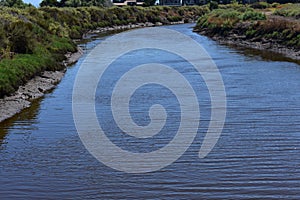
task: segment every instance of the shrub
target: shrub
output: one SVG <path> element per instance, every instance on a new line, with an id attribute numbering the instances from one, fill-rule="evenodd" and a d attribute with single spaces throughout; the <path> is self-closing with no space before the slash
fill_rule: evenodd
<path id="1" fill-rule="evenodd" d="M 273 8 L 277 8 L 280 4 L 280 3 L 275 2 L 271 4 L 272 9 Z"/>
<path id="2" fill-rule="evenodd" d="M 266 16 L 262 13 L 254 11 L 247 11 L 241 15 L 241 19 L 244 21 L 249 20 L 265 20 L 266 18 Z"/>
<path id="3" fill-rule="evenodd" d="M 269 6 L 271 5 L 266 2 L 256 2 L 250 5 L 250 6 L 255 9 L 265 9 L 271 7 Z"/>
<path id="4" fill-rule="evenodd" d="M 299 19 L 300 17 L 300 4 L 289 4 L 285 5 L 281 8 L 275 10 L 274 15 L 286 16 L 291 17 L 296 17 L 294 18 Z"/>
<path id="5" fill-rule="evenodd" d="M 209 5 L 209 9 L 212 10 L 218 9 L 218 3 L 215 1 L 210 1 Z"/>

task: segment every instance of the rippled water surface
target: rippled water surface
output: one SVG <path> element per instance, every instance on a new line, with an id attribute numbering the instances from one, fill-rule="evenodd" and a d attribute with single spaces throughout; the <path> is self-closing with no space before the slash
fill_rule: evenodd
<path id="1" fill-rule="evenodd" d="M 201 121 L 197 137 L 184 155 L 174 163 L 156 172 L 141 174 L 128 174 L 114 170 L 104 165 L 91 156 L 81 142 L 76 131 L 72 115 L 72 90 L 75 77 L 84 57 L 75 65 L 69 68 L 64 78 L 57 88 L 43 98 L 34 102 L 33 106 L 11 119 L 0 124 L 0 199 L 126 199 L 130 198 L 147 199 L 171 199 L 178 198 L 201 199 L 300 199 L 300 66 L 294 63 L 277 60 L 271 55 L 263 58 L 251 51 L 237 50 L 219 45 L 207 38 L 193 33 L 189 24 L 168 27 L 190 36 L 204 47 L 214 60 L 222 75 L 227 94 L 227 117 L 221 137 L 212 152 L 204 159 L 198 158 L 198 152 L 210 119 L 209 96 L 203 80 L 192 70 L 175 56 L 146 50 L 124 55 L 122 60 L 114 62 L 114 70 L 107 72 L 105 83 L 113 82 L 126 67 L 141 62 L 161 62 L 166 65 L 173 66 L 190 79 L 200 100 Z M 108 137 L 123 148 L 139 152 L 149 152 L 161 147 L 167 143 L 178 126 L 178 102 L 171 93 L 157 85 L 149 85 L 142 88 L 133 95 L 131 111 L 136 124 L 146 125 L 150 122 L 147 111 L 153 102 L 162 104 L 170 114 L 163 134 L 158 134 L 153 141 L 147 140 L 139 141 L 123 136 L 122 140 L 114 137 L 114 133 L 120 131 L 115 127 L 105 100 L 96 102 L 96 109 L 100 123 L 109 130 Z M 82 45 L 88 54 L 91 49 L 105 38 L 100 38 Z M 111 92 L 108 87 L 98 87 L 97 95 L 103 97 Z"/>

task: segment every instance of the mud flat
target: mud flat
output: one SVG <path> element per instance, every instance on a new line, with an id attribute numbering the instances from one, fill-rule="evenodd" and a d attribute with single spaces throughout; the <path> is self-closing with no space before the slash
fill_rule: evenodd
<path id="1" fill-rule="evenodd" d="M 246 39 L 246 36 L 242 36 L 234 35 L 234 34 L 228 37 L 216 36 L 212 37 L 213 40 L 217 41 L 221 44 L 229 45 L 232 46 L 243 47 L 260 50 L 263 51 L 267 51 L 277 53 L 283 55 L 283 56 L 291 59 L 296 61 L 300 61 L 300 50 L 298 50 L 294 48 L 289 48 L 283 45 L 281 45 L 275 42 L 276 41 L 262 39 L 258 38 L 250 39 Z"/>

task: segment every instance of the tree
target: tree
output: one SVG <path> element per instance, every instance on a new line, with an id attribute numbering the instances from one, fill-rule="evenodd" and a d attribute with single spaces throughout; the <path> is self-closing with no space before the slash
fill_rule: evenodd
<path id="1" fill-rule="evenodd" d="M 210 1 L 209 6 L 210 10 L 218 9 L 218 2 L 214 1 Z"/>
<path id="2" fill-rule="evenodd" d="M 43 0 L 40 4 L 41 7 L 47 6 L 54 7 L 73 7 L 90 6 L 109 6 L 112 4 L 110 3 L 109 5 L 110 0 L 59 0 L 61 1 L 53 0 Z"/>
<path id="3" fill-rule="evenodd" d="M 144 3 L 145 6 L 151 6 L 155 5 L 156 0 L 145 0 Z"/>
<path id="4" fill-rule="evenodd" d="M 52 7 L 56 7 L 60 4 L 56 1 L 58 0 L 43 0 L 40 4 L 41 7 L 47 6 Z"/>
<path id="5" fill-rule="evenodd" d="M 27 5 L 21 0 L 0 0 L 0 6 L 16 7 L 21 8 L 21 7 L 25 7 Z"/>
<path id="6" fill-rule="evenodd" d="M 82 4 L 81 0 L 67 0 L 65 3 L 66 6 L 71 7 L 78 7 L 82 6 Z"/>

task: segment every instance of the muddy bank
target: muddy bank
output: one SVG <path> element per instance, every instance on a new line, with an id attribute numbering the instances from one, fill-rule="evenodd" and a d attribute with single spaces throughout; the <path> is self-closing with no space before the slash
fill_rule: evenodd
<path id="1" fill-rule="evenodd" d="M 59 71 L 46 71 L 27 82 L 24 86 L 20 86 L 17 91 L 10 96 L 5 97 L 2 99 L 0 99 L 0 122 L 5 120 L 13 116 L 21 111 L 26 108 L 30 106 L 32 101 L 41 97 L 48 91 L 54 88 L 60 82 L 64 75 L 66 69 Z M 66 54 L 66 59 L 63 64 L 66 66 L 73 64 L 82 56 L 83 52 L 79 47 L 77 53 L 70 53 Z"/>
<path id="2" fill-rule="evenodd" d="M 259 50 L 271 52 L 278 54 L 296 61 L 300 61 L 300 48 L 298 40 L 299 36 L 300 25 L 298 20 L 292 18 L 277 16 L 267 16 L 267 18 L 263 20 L 248 20 L 239 22 L 230 26 L 226 26 L 226 24 L 217 24 L 213 20 L 217 21 L 217 20 L 208 15 L 208 17 L 200 19 L 194 29 L 194 31 L 200 34 L 205 35 L 220 43 L 232 46 L 243 47 Z M 226 12 L 225 10 L 221 12 Z"/>
<path id="3" fill-rule="evenodd" d="M 177 21 L 179 22 L 172 22 L 165 24 L 160 22 L 156 22 L 155 24 L 150 22 L 142 23 L 131 24 L 125 25 L 116 26 L 108 27 L 100 27 L 94 30 L 92 30 L 86 33 L 83 37 L 85 37 L 92 34 L 107 33 L 109 33 L 115 31 L 122 31 L 139 28 L 150 27 L 166 25 L 184 24 L 186 22 L 182 21 Z M 191 20 L 187 22 L 190 23 L 195 22 Z"/>
<path id="4" fill-rule="evenodd" d="M 242 35 L 239 35 L 233 34 L 231 35 L 226 37 L 220 36 L 212 36 L 211 38 L 216 41 L 217 41 L 221 44 L 239 47 L 243 47 L 248 48 L 264 51 L 274 52 L 274 53 L 283 55 L 283 56 L 291 59 L 296 61 L 300 61 L 300 50 L 298 50 L 294 48 L 290 48 L 283 45 L 281 45 L 275 42 L 275 41 L 257 38 L 253 39 L 246 39 L 246 36 Z M 203 30 L 200 34 L 207 35 Z"/>

